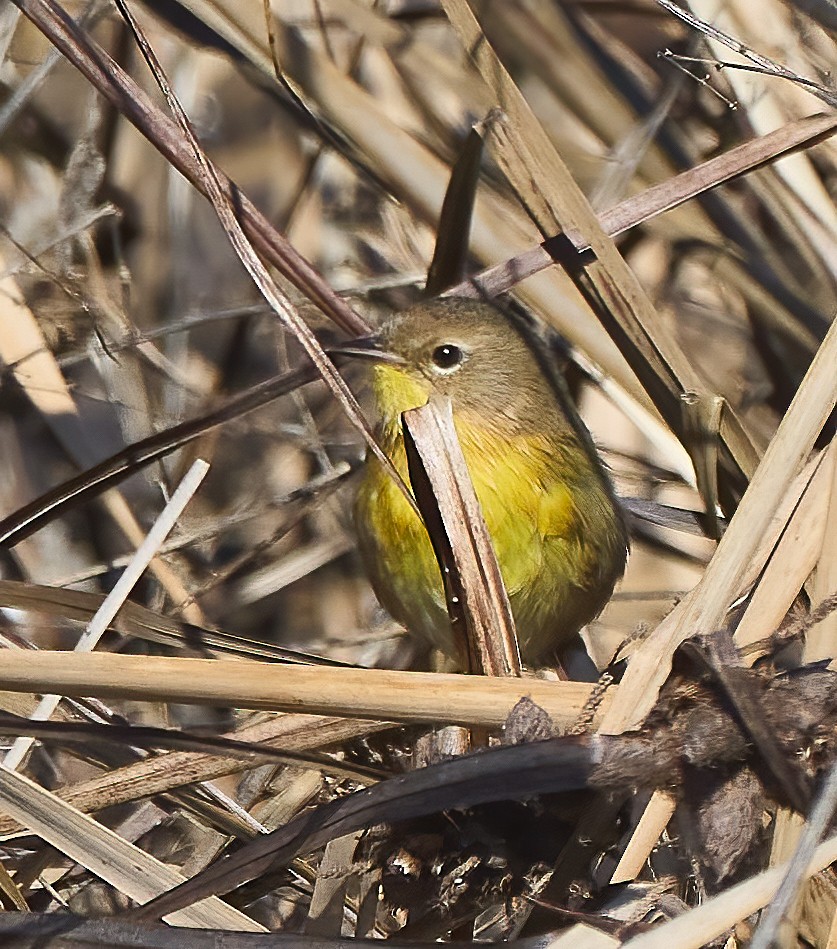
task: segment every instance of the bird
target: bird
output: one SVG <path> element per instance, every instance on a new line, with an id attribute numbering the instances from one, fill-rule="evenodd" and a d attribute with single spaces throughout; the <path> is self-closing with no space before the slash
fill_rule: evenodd
<path id="1" fill-rule="evenodd" d="M 627 526 L 607 472 L 559 374 L 549 366 L 546 349 L 527 323 L 487 302 L 455 297 L 423 301 L 388 318 L 374 338 L 371 385 L 377 412 L 376 439 L 404 480 L 408 475 L 401 414 L 425 404 L 433 395 L 449 398 L 454 425 L 497 558 L 517 630 L 521 659 L 531 668 L 550 663 L 582 627 L 598 616 L 624 571 L 628 550 Z M 359 549 L 376 596 L 385 609 L 417 639 L 455 659 L 463 654 L 449 620 L 440 570 L 425 526 L 388 471 L 372 453 L 368 452 L 353 508 Z"/>

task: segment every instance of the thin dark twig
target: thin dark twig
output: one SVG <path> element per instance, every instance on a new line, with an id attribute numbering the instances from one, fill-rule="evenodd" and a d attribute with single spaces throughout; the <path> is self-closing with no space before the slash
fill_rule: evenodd
<path id="1" fill-rule="evenodd" d="M 837 93 L 801 77 L 792 71 L 768 58 L 757 53 L 740 41 L 713 26 L 671 0 L 655 0 L 665 10 L 708 37 L 726 46 L 757 65 L 767 74 L 800 82 L 820 99 L 833 108 L 837 107 Z"/>
<path id="2" fill-rule="evenodd" d="M 386 772 L 361 764 L 349 764 L 322 754 L 274 748 L 263 742 L 242 741 L 223 736 L 197 734 L 177 729 L 140 725 L 104 724 L 93 722 L 60 722 L 35 720 L 0 711 L 0 734 L 7 736 L 27 736 L 50 742 L 85 745 L 93 741 L 105 741 L 147 749 L 183 750 L 204 753 L 222 753 L 226 756 L 256 763 L 274 762 L 319 770 L 325 773 L 363 783 L 372 783 L 386 777 Z"/>
<path id="3" fill-rule="evenodd" d="M 725 69 L 732 69 L 764 75 L 768 75 L 789 80 L 816 90 L 829 92 L 828 88 L 815 81 L 796 74 L 789 75 L 779 74 L 762 66 L 739 63 L 724 60 L 690 56 L 682 54 L 676 54 L 670 50 L 666 50 L 662 53 L 665 58 L 684 62 L 690 62 L 704 65 L 713 68 L 719 72 Z"/>
<path id="4" fill-rule="evenodd" d="M 657 56 L 703 87 L 710 93 L 722 101 L 732 111 L 737 110 L 739 103 L 730 99 L 708 82 L 710 76 L 708 72 L 702 78 L 683 65 L 683 61 L 689 62 L 700 61 L 694 58 L 678 56 L 667 48 L 657 53 Z"/>

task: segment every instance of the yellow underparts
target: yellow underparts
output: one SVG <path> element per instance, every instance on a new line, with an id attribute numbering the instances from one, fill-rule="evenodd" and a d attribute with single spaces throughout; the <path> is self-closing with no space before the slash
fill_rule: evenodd
<path id="1" fill-rule="evenodd" d="M 610 561 L 621 536 L 605 492 L 582 447 L 565 441 L 551 443 L 543 435 L 519 434 L 509 437 L 496 429 L 468 424 L 455 417 L 456 428 L 509 595 L 524 658 L 532 662 L 563 643 L 599 611 L 615 577 L 600 577 L 602 557 Z M 370 458 L 358 495 L 356 512 L 361 547 L 376 593 L 389 612 L 411 630 L 442 650 L 455 655 L 439 571 L 426 530 L 391 479 L 377 462 Z M 408 468 L 399 424 L 383 428 L 382 445 L 405 480 Z M 402 404 L 423 404 L 416 392 L 391 393 Z"/>

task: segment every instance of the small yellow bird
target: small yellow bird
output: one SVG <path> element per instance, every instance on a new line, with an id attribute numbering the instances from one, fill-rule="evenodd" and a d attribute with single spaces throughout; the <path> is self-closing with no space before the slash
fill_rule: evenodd
<path id="1" fill-rule="evenodd" d="M 450 397 L 455 427 L 497 556 L 516 624 L 522 658 L 529 665 L 543 664 L 602 609 L 624 569 L 628 545 L 626 527 L 610 482 L 587 431 L 555 373 L 545 373 L 540 352 L 530 333 L 488 303 L 456 298 L 424 302 L 390 319 L 376 339 L 379 349 L 390 357 L 373 364 L 373 389 L 380 417 L 376 437 L 402 477 L 408 477 L 400 415 L 407 410 L 424 405 L 433 392 Z M 440 572 L 425 528 L 381 463 L 369 454 L 354 510 L 361 551 L 374 589 L 383 606 L 413 634 L 452 657 L 459 655 L 448 617 Z"/>

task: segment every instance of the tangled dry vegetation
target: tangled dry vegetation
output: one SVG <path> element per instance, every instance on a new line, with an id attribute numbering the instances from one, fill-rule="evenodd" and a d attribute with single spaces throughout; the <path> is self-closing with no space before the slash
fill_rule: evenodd
<path id="1" fill-rule="evenodd" d="M 827 660 L 837 655 L 837 460 L 834 447 L 837 276 L 835 14 L 829 0 L 669 4 L 666 0 L 491 3 L 461 0 L 285 0 L 267 11 L 257 0 L 153 0 L 141 5 L 15 0 L 0 7 L 0 497 L 1 733 L 8 736 L 0 778 L 0 939 L 3 945 L 250 947 L 286 942 L 334 947 L 361 938 L 572 946 L 837 945 L 837 838 L 831 837 L 837 702 Z M 338 378 L 311 381 L 317 344 L 352 338 L 420 295 L 437 242 L 470 279 L 458 293 L 510 294 L 559 333 L 569 382 L 631 515 L 632 558 L 611 603 L 564 662 L 571 678 L 422 674 L 408 637 L 379 611 L 357 561 L 348 510 L 363 446 Z M 138 48 L 138 34 L 172 88 L 165 97 Z M 433 276 L 437 289 L 457 282 L 456 264 Z M 439 218 L 454 164 L 460 181 Z M 363 402 L 363 378 L 348 367 L 345 374 Z"/>

